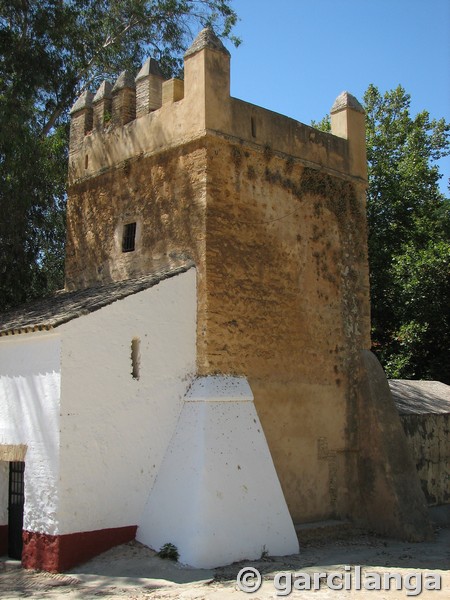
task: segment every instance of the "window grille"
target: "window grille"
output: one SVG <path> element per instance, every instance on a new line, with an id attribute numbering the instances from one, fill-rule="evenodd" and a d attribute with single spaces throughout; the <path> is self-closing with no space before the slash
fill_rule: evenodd
<path id="1" fill-rule="evenodd" d="M 135 250 L 136 225 L 136 222 L 132 222 L 134 223 L 125 224 L 123 229 L 122 246 L 122 252 L 130 252 Z"/>

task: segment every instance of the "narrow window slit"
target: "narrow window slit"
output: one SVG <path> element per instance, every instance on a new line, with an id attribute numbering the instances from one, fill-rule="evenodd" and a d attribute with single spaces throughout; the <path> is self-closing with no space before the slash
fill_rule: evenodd
<path id="1" fill-rule="evenodd" d="M 255 118 L 253 117 L 251 117 L 251 131 L 252 137 L 256 137 L 256 125 Z"/>
<path id="2" fill-rule="evenodd" d="M 134 379 L 138 380 L 140 376 L 140 338 L 133 338 L 131 344 L 131 357 L 132 369 L 131 373 L 133 378 Z"/>

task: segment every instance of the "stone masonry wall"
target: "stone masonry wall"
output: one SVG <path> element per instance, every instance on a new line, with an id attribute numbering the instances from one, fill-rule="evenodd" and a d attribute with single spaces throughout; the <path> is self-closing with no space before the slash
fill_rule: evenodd
<path id="1" fill-rule="evenodd" d="M 352 365 L 352 349 L 369 346 L 368 294 L 364 221 L 364 192 L 348 178 L 331 177 L 267 147 L 236 143 L 213 135 L 153 156 L 125 161 L 117 167 L 73 185 L 70 190 L 67 270 L 66 278 L 80 288 L 97 280 L 119 279 L 144 274 L 172 254 L 187 253 L 196 261 L 198 271 L 197 356 L 199 374 L 224 373 L 247 374 L 293 520 L 310 520 L 349 513 L 348 489 L 353 485 L 354 415 L 351 392 L 356 369 Z M 135 219 L 139 226 L 136 252 L 120 252 L 120 223 Z"/>
<path id="2" fill-rule="evenodd" d="M 400 418 L 405 431 L 407 441 L 412 453 L 416 466 L 423 491 L 429 505 L 450 504 L 450 413 L 432 413 L 421 414 L 401 414 Z"/>
<path id="3" fill-rule="evenodd" d="M 206 163 L 204 150 L 199 143 L 194 143 L 149 157 L 128 160 L 94 178 L 87 179 L 73 185 L 69 190 L 66 268 L 66 279 L 69 288 L 82 288 L 100 282 L 136 277 L 148 273 L 162 261 L 166 262 L 172 253 L 186 252 L 200 265 L 204 251 L 204 228 Z M 121 227 L 127 222 L 137 222 L 136 251 L 124 254 L 121 249 Z"/>
<path id="4" fill-rule="evenodd" d="M 349 512 L 348 489 L 353 485 L 355 394 L 357 362 L 354 350 L 369 345 L 368 284 L 364 206 L 364 191 L 348 179 L 333 177 L 302 165 L 291 157 L 262 148 L 215 138 L 208 141 L 206 244 L 207 313 L 205 330 L 198 333 L 198 366 L 201 374 L 218 372 L 244 374 L 248 377 L 282 485 L 294 521 L 320 519 L 332 515 L 343 515 Z"/>

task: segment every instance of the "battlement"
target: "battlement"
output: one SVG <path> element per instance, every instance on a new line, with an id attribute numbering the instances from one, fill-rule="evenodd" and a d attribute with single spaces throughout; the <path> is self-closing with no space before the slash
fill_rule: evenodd
<path id="1" fill-rule="evenodd" d="M 156 110 L 162 106 L 162 91 L 164 79 L 157 62 L 148 57 L 135 79 L 129 71 L 123 71 L 119 76 L 114 85 L 106 80 L 102 82 L 95 95 L 88 91 L 84 92 L 76 102 L 71 110 L 70 153 L 73 154 L 80 150 L 85 136 L 93 132 L 103 132 L 106 128 L 122 126 L 137 118 Z M 166 85 L 174 85 L 167 81 Z"/>
<path id="2" fill-rule="evenodd" d="M 164 80 L 158 64 L 152 57 L 147 59 L 136 77 L 127 71 L 122 72 L 114 84 L 104 81 L 96 92 L 85 91 L 75 103 L 71 111 L 69 183 L 91 176 L 135 157 L 157 153 L 206 135 L 220 135 L 256 146 L 296 158 L 306 165 L 365 180 L 367 176 L 365 148 L 364 111 L 356 99 L 346 92 L 339 96 L 332 108 L 332 134 L 324 133 L 287 117 L 234 98 L 230 97 L 230 54 L 210 28 L 202 30 L 184 56 L 185 81 L 177 79 Z"/>

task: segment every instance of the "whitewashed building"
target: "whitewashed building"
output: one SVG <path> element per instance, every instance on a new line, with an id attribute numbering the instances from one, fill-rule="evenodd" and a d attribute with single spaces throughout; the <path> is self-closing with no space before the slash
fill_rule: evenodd
<path id="1" fill-rule="evenodd" d="M 295 533 L 252 400 L 251 390 L 243 378 L 211 377 L 195 378 L 196 352 L 196 271 L 191 261 L 183 261 L 145 277 L 58 295 L 11 314 L 0 325 L 0 541 L 2 551 L 22 558 L 23 566 L 59 572 L 112 546 L 136 538 L 156 549 L 169 542 L 177 546 L 182 561 L 195 566 L 214 566 L 238 559 L 259 556 L 265 547 L 277 555 L 295 552 L 298 548 Z M 11 476 L 17 478 L 17 485 L 8 483 Z"/>

